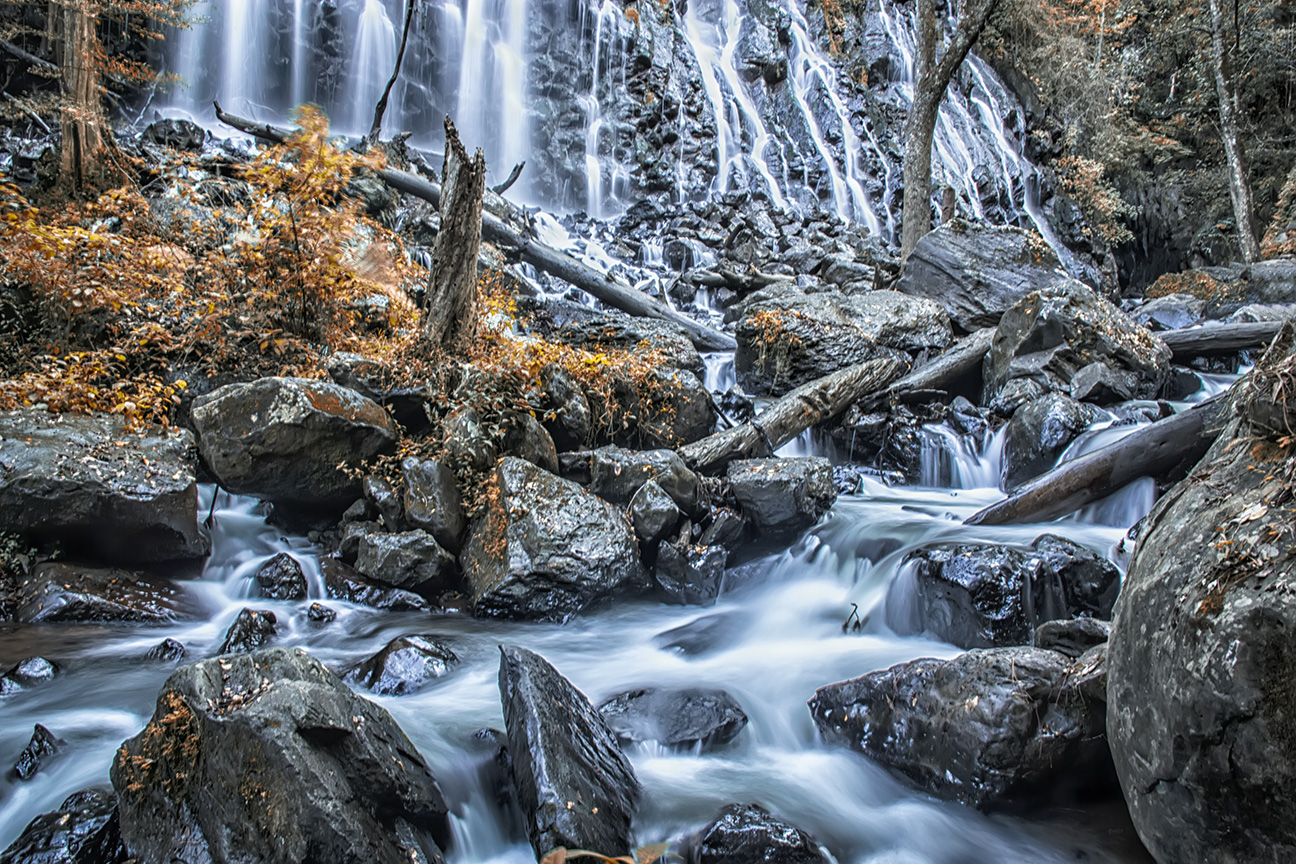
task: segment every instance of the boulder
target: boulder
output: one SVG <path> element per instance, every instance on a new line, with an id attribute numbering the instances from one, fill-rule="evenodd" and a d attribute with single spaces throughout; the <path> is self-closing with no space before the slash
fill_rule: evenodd
<path id="1" fill-rule="evenodd" d="M 1108 652 L 1108 725 L 1113 755 L 1134 824 L 1145 845 L 1160 862 L 1255 864 L 1296 859 L 1296 687 L 1296 563 L 1289 540 L 1296 526 L 1292 516 L 1290 431 L 1296 419 L 1287 388 L 1296 359 L 1291 328 L 1284 329 L 1251 375 L 1234 386 L 1235 416 L 1193 471 L 1160 500 L 1144 521 L 1116 609 Z"/>
<path id="2" fill-rule="evenodd" d="M 918 548 L 905 560 L 913 565 L 916 595 L 911 619 L 906 621 L 901 613 L 887 616 L 890 624 L 901 632 L 928 632 L 963 649 L 1030 644 L 1036 627 L 1047 620 L 1085 616 L 1108 619 L 1120 584 L 1120 572 L 1109 561 L 1066 539 L 1045 534 L 1027 548 L 988 544 L 934 545 Z"/>
<path id="3" fill-rule="evenodd" d="M 565 622 L 590 605 L 617 595 L 640 593 L 648 585 L 634 534 L 622 512 L 568 480 L 561 479 L 521 459 L 506 457 L 500 461 L 489 479 L 485 495 L 490 503 L 486 514 L 473 525 L 463 556 L 464 570 L 474 598 L 474 614 L 480 616 Z"/>
<path id="4" fill-rule="evenodd" d="M 12 770 L 12 774 L 16 779 L 24 781 L 29 780 L 35 775 L 45 761 L 60 751 L 67 743 L 58 738 L 46 727 L 36 723 L 30 741 L 19 756 Z"/>
<path id="5" fill-rule="evenodd" d="M 333 609 L 321 603 L 316 602 L 311 604 L 307 611 L 307 617 L 309 621 L 321 625 L 331 623 L 337 619 L 338 613 Z"/>
<path id="6" fill-rule="evenodd" d="M 1161 296 L 1138 305 L 1131 314 L 1138 323 L 1147 325 L 1156 330 L 1170 330 L 1190 327 L 1202 320 L 1205 306 L 1205 300 L 1188 294 L 1174 293 Z"/>
<path id="7" fill-rule="evenodd" d="M 1100 786 L 1111 770 L 1104 736 L 1102 704 L 1087 701 L 1069 682 L 1070 661 L 1063 655 L 1030 647 L 973 650 L 949 660 L 920 659 L 819 689 L 808 705 L 824 740 L 848 745 L 933 794 L 986 810 L 1012 803 L 1042 802 L 1080 786 Z"/>
<path id="8" fill-rule="evenodd" d="M 837 493 L 829 460 L 821 457 L 799 457 L 741 460 L 729 463 L 727 474 L 734 498 L 742 508 L 743 514 L 763 539 L 782 540 L 793 538 L 816 523 L 830 508 L 836 499 Z"/>
<path id="9" fill-rule="evenodd" d="M 948 316 L 932 301 L 888 291 L 879 291 L 858 295 L 781 293 L 775 298 L 747 305 L 734 333 L 739 345 L 734 359 L 739 381 L 749 392 L 779 395 L 803 384 L 844 368 L 883 356 L 909 357 L 899 352 L 949 346 L 953 342 Z"/>
<path id="10" fill-rule="evenodd" d="M 296 559 L 288 553 L 278 553 L 258 569 L 255 578 L 258 584 L 260 594 L 263 598 L 283 600 L 300 600 L 307 596 L 308 588 L 305 575 Z"/>
<path id="11" fill-rule="evenodd" d="M 1055 651 L 1073 659 L 1078 658 L 1090 649 L 1107 642 L 1110 638 L 1111 628 L 1110 622 L 1095 618 L 1060 619 L 1044 622 L 1037 627 L 1033 635 L 1032 642 L 1033 647 Z"/>
<path id="12" fill-rule="evenodd" d="M 175 639 L 167 638 L 150 649 L 145 655 L 148 660 L 164 663 L 173 663 L 185 658 L 187 651 L 184 645 Z"/>
<path id="13" fill-rule="evenodd" d="M 69 796 L 56 811 L 40 815 L 29 823 L 18 838 L 0 854 L 0 864 L 124 864 L 131 859 L 122 845 L 118 823 L 116 798 L 110 790 L 86 789 Z"/>
<path id="14" fill-rule="evenodd" d="M 551 473 L 558 473 L 559 469 L 557 450 L 553 439 L 541 423 L 528 413 L 515 412 L 507 429 L 503 446 L 504 452 L 526 460 Z"/>
<path id="15" fill-rule="evenodd" d="M 253 382 L 228 385 L 196 400 L 191 411 L 202 458 L 223 487 L 235 493 L 251 495 L 278 503 L 306 507 L 344 507 L 360 495 L 360 483 L 352 469 L 394 444 L 397 427 L 381 406 L 350 389 L 329 382 L 296 378 L 263 378 Z"/>
<path id="16" fill-rule="evenodd" d="M 753 805 L 730 805 L 703 831 L 699 846 L 699 864 L 750 864 L 755 861 L 770 864 L 828 864 L 832 860 L 822 851 L 814 838 L 792 825 L 774 817 L 761 807 Z"/>
<path id="17" fill-rule="evenodd" d="M 1001 480 L 1003 488 L 1010 491 L 1053 467 L 1068 445 L 1102 416 L 1098 410 L 1059 393 L 1047 393 L 1015 411 L 1005 430 L 1001 465 Z"/>
<path id="18" fill-rule="evenodd" d="M 542 393 L 547 409 L 543 422 L 558 450 L 563 451 L 575 450 L 585 446 L 591 435 L 593 423 L 589 402 L 576 379 L 567 371 L 556 364 L 550 364 L 541 371 Z"/>
<path id="19" fill-rule="evenodd" d="M 261 611 L 243 608 L 228 629 L 217 654 L 222 655 L 236 653 L 245 653 L 258 649 L 272 640 L 277 634 L 277 618 L 273 612 L 264 610 Z"/>
<path id="20" fill-rule="evenodd" d="M 704 363 L 691 338 L 680 328 L 672 323 L 655 319 L 632 316 L 618 312 L 606 312 L 566 324 L 557 331 L 556 336 L 562 342 L 596 353 L 612 350 L 635 352 L 645 345 L 662 353 L 671 367 L 701 376 L 704 371 Z"/>
<path id="21" fill-rule="evenodd" d="M 1076 371 L 1070 383 L 1070 392 L 1074 399 L 1101 405 L 1108 405 L 1133 399 L 1138 385 L 1138 378 L 1133 372 L 1113 369 L 1104 362 L 1096 361 Z"/>
<path id="22" fill-rule="evenodd" d="M 127 430 L 121 417 L 110 415 L 55 414 L 39 409 L 0 412 L 0 533 L 17 534 L 36 544 L 52 543 L 69 552 L 83 553 L 101 560 L 141 563 L 203 557 L 211 546 L 198 525 L 194 438 L 188 431 Z"/>
<path id="23" fill-rule="evenodd" d="M 416 529 L 396 534 L 376 532 L 365 535 L 359 540 L 355 569 L 369 579 L 392 587 L 404 589 L 425 597 L 434 597 L 457 586 L 455 557 L 442 548 L 431 535 L 424 531 Z"/>
<path id="24" fill-rule="evenodd" d="M 49 682 L 60 672 L 59 667 L 44 657 L 32 656 L 19 661 L 15 666 L 0 677 L 0 695 Z"/>
<path id="25" fill-rule="evenodd" d="M 1102 362 L 1115 373 L 1127 373 L 1138 398 L 1155 398 L 1167 379 L 1172 355 L 1168 347 L 1112 304 L 1078 281 L 1066 280 L 1028 294 L 1003 314 L 984 364 L 987 395 L 995 396 L 1014 378 L 1032 378 L 1049 387 L 1069 392 L 1076 373 L 1093 362 Z"/>
<path id="26" fill-rule="evenodd" d="M 399 531 L 402 526 L 402 515 L 403 511 L 401 499 L 390 482 L 378 476 L 368 475 L 362 480 L 361 491 L 365 498 L 378 513 L 381 524 L 389 531 Z"/>
<path id="27" fill-rule="evenodd" d="M 642 688 L 618 694 L 600 705 L 598 710 L 608 725 L 623 742 L 636 743 L 654 741 L 668 748 L 698 749 L 702 752 L 730 743 L 749 722 L 739 703 L 724 690 L 697 688 L 676 689 Z"/>
<path id="28" fill-rule="evenodd" d="M 460 549 L 467 524 L 456 479 L 453 473 L 443 464 L 436 460 L 410 457 L 402 461 L 401 467 L 406 489 L 404 497 L 405 520 L 413 527 L 424 530 L 433 536 L 444 549 L 456 554 Z"/>
<path id="29" fill-rule="evenodd" d="M 559 847 L 600 850 L 607 855 L 625 854 L 630 848 L 630 824 L 642 790 L 631 764 L 620 748 L 616 735 L 584 696 L 540 656 L 520 648 L 502 647 L 499 681 L 512 773 L 529 840 L 538 858 Z"/>
<path id="30" fill-rule="evenodd" d="M 118 797 L 121 831 L 127 847 L 144 862 L 199 861 L 256 861 L 271 864 L 297 864 L 308 861 L 362 861 L 389 864 L 439 860 L 448 835 L 447 810 L 440 788 L 419 753 L 385 709 L 357 696 L 317 660 L 297 649 L 273 648 L 249 654 L 219 657 L 175 670 L 161 690 L 153 718 L 141 733 L 123 743 L 114 760 L 110 775 Z"/>
<path id="31" fill-rule="evenodd" d="M 434 679 L 444 677 L 458 660 L 454 652 L 430 635 L 409 635 L 395 639 L 378 652 L 347 672 L 342 678 L 349 683 L 362 686 L 379 695 L 403 695 L 415 692 Z"/>
<path id="32" fill-rule="evenodd" d="M 683 512 L 693 515 L 700 515 L 701 484 L 697 476 L 674 450 L 657 450 L 635 451 L 607 445 L 590 453 L 590 491 L 611 503 L 623 506 L 628 505 L 643 485 L 650 480 L 655 481 Z"/>
<path id="33" fill-rule="evenodd" d="M 451 464 L 478 471 L 488 471 L 496 461 L 499 455 L 495 442 L 483 426 L 482 420 L 477 411 L 469 405 L 464 405 L 452 411 L 440 423 L 446 441 L 445 450 Z"/>
<path id="34" fill-rule="evenodd" d="M 709 605 L 714 603 L 720 594 L 728 556 L 726 549 L 720 546 L 704 546 L 691 543 L 687 537 L 683 537 L 674 542 L 663 543 L 659 548 L 654 569 L 654 579 L 659 589 L 668 601 L 685 605 Z"/>
<path id="35" fill-rule="evenodd" d="M 655 480 L 648 480 L 639 489 L 630 501 L 629 508 L 632 523 L 636 534 L 642 542 L 650 546 L 655 545 L 672 532 L 682 516 L 681 511 L 672 499 Z"/>
<path id="36" fill-rule="evenodd" d="M 970 332 L 983 327 L 996 326 L 1004 313 L 1029 294 L 1056 282 L 1063 270 L 1057 256 L 1037 234 L 1016 228 L 973 225 L 958 218 L 925 235 L 914 248 L 895 286 L 897 291 L 933 300 L 942 306 L 961 330 Z"/>
<path id="37" fill-rule="evenodd" d="M 38 565 L 20 585 L 17 596 L 15 620 L 27 623 L 80 622 L 112 622 L 165 623 L 185 617 L 179 589 L 168 580 L 114 568 L 92 568 L 55 561 Z"/>
<path id="38" fill-rule="evenodd" d="M 325 590 L 330 598 L 390 611 L 427 611 L 430 607 L 425 599 L 405 590 L 367 582 L 348 565 L 335 559 L 321 559 L 321 569 Z"/>
<path id="39" fill-rule="evenodd" d="M 714 432 L 719 416 L 714 399 L 693 372 L 662 366 L 642 372 L 614 376 L 608 391 L 590 390 L 587 394 L 593 417 L 604 418 L 603 439 L 644 448 L 673 448 L 702 439 Z"/>

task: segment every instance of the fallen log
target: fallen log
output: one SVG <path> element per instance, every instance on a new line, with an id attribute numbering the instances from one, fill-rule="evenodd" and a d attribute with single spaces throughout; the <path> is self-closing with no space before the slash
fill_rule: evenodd
<path id="1" fill-rule="evenodd" d="M 518 226 L 513 219 L 500 218 L 490 200 L 486 200 L 482 217 L 482 237 L 489 242 L 514 249 L 521 260 L 568 283 L 612 307 L 636 316 L 664 320 L 679 326 L 701 350 L 730 350 L 736 348 L 736 341 L 729 335 L 700 323 L 672 309 L 659 301 L 580 261 L 571 255 L 538 242 L 530 233 L 529 228 Z M 441 186 L 414 174 L 386 167 L 377 173 L 391 188 L 440 206 Z M 216 102 L 216 115 L 219 120 L 246 133 L 277 143 L 285 142 L 291 133 L 281 129 L 226 113 Z M 508 208 L 516 209 L 511 203 L 505 202 Z"/>
<path id="2" fill-rule="evenodd" d="M 1130 482 L 1143 476 L 1162 477 L 1198 461 L 1220 433 L 1227 418 L 1230 402 L 1224 392 L 1197 406 L 1149 425 L 1106 447 L 1064 463 L 1027 483 L 1003 500 L 981 510 L 964 521 L 967 525 L 1001 525 L 1051 521 L 1113 493 Z"/>
<path id="3" fill-rule="evenodd" d="M 702 471 L 720 467 L 735 459 L 769 456 L 779 447 L 798 436 L 804 430 L 834 417 L 865 395 L 884 388 L 904 371 L 904 364 L 895 358 L 883 357 L 852 366 L 800 386 L 768 406 L 752 421 L 717 433 L 679 449 L 680 457 L 694 469 Z"/>
<path id="4" fill-rule="evenodd" d="M 995 328 L 984 328 L 973 333 L 961 340 L 954 346 L 896 381 L 884 390 L 861 399 L 861 407 L 870 410 L 902 400 L 905 395 L 921 391 L 935 391 L 944 389 L 977 367 L 988 353 L 995 333 Z"/>
<path id="5" fill-rule="evenodd" d="M 1180 362 L 1201 356 L 1228 354 L 1241 350 L 1263 348 L 1271 342 L 1285 322 L 1278 321 L 1270 322 L 1209 323 L 1200 327 L 1173 330 L 1155 334 L 1172 350 L 1173 360 Z"/>

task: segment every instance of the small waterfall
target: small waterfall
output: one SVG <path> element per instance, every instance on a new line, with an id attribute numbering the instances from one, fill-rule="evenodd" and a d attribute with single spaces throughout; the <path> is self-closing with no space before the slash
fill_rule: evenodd
<path id="1" fill-rule="evenodd" d="M 352 72 L 349 82 L 347 101 L 349 108 L 349 128 L 359 134 L 367 132 L 372 121 L 373 109 L 381 95 L 395 65 L 398 43 L 398 34 L 381 0 L 366 0 L 359 21 L 355 45 L 350 64 Z"/>
<path id="2" fill-rule="evenodd" d="M 922 428 L 920 459 L 921 485 L 930 488 L 973 489 L 998 489 L 1005 426 L 993 433 L 988 433 L 981 442 L 959 432 L 945 424 L 929 424 Z"/>
<path id="3" fill-rule="evenodd" d="M 265 86 L 266 70 L 265 59 L 269 53 L 264 23 L 269 7 L 268 0 L 229 0 L 225 6 L 222 71 L 218 96 L 228 107 L 258 115 L 267 103 Z M 213 3 L 211 8 L 219 8 L 221 4 Z"/>

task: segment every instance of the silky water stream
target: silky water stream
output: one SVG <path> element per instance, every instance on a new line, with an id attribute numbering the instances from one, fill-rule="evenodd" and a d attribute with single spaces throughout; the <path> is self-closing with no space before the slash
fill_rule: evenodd
<path id="1" fill-rule="evenodd" d="M 720 600 L 710 608 L 669 606 L 647 601 L 623 602 L 560 626 L 483 621 L 461 616 L 384 612 L 323 598 L 316 548 L 267 524 L 254 500 L 202 487 L 199 515 L 212 514 L 213 550 L 200 577 L 181 582 L 191 620 L 166 626 L 8 626 L 0 630 L 0 663 L 9 664 L 36 653 L 63 667 L 56 679 L 0 701 L 0 765 L 12 764 L 38 722 L 69 743 L 28 783 L 0 778 L 0 848 L 12 841 L 30 819 L 87 785 L 105 785 L 114 750 L 145 724 L 171 665 L 144 659 L 148 649 L 167 637 L 185 643 L 190 661 L 212 655 L 238 611 L 246 605 L 273 610 L 279 619 L 279 644 L 301 646 L 337 670 L 356 663 L 401 634 L 434 633 L 462 659 L 452 673 L 411 696 L 371 697 L 390 710 L 433 767 L 453 805 L 455 842 L 448 859 L 465 864 L 534 861 L 516 816 L 499 811 L 482 776 L 494 755 L 473 740 L 478 730 L 503 724 L 497 688 L 498 644 L 517 644 L 541 653 L 595 703 L 627 688 L 649 686 L 720 686 L 737 697 L 751 722 L 728 747 L 704 755 L 639 745 L 629 754 L 646 789 L 635 827 L 641 843 L 677 838 L 704 826 L 726 803 L 756 802 L 814 834 L 842 862 L 956 864 L 994 862 L 1142 861 L 1126 830 L 1116 850 L 1109 844 L 1113 819 L 1101 823 L 988 816 L 917 793 L 859 754 L 819 743 L 806 703 L 817 687 L 922 656 L 952 657 L 959 649 L 921 636 L 898 635 L 885 624 L 905 601 L 903 560 L 910 549 L 933 542 L 1029 543 L 1046 530 L 1070 538 L 1124 565 L 1126 531 L 1152 504 L 1152 490 L 1137 484 L 1081 514 L 1047 525 L 968 527 L 961 520 L 1002 495 L 996 486 L 1001 434 L 970 442 L 941 427 L 928 427 L 929 486 L 889 486 L 865 476 L 856 492 L 841 496 L 825 519 L 791 548 L 754 557 L 730 571 Z M 310 602 L 268 601 L 255 596 L 253 573 L 272 555 L 287 551 L 303 564 L 310 587 Z M 335 622 L 318 626 L 304 614 L 315 599 L 339 612 Z M 1074 454 L 1124 432 L 1119 428 L 1096 431 L 1072 448 Z M 859 631 L 842 627 L 854 603 L 865 620 Z M 712 359 L 718 384 L 732 374 L 720 357 Z M 805 439 L 795 451 L 814 452 L 814 439 Z"/>

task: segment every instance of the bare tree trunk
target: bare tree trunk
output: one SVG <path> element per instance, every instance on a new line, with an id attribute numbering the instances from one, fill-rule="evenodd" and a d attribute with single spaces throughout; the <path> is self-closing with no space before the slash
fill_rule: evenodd
<path id="1" fill-rule="evenodd" d="M 100 185 L 105 176 L 105 156 L 104 119 L 100 103 L 98 71 L 96 67 L 96 17 L 83 0 L 70 0 L 63 8 L 62 77 L 66 91 L 66 100 L 61 110 L 62 139 L 61 150 L 61 179 L 78 192 Z"/>
<path id="2" fill-rule="evenodd" d="M 440 205 L 441 224 L 431 252 L 431 272 L 425 328 L 425 336 L 435 344 L 448 348 L 458 347 L 474 333 L 477 292 L 477 263 L 482 231 L 482 217 L 486 170 L 484 157 L 480 148 L 470 159 L 449 116 L 445 120 L 446 144 Z"/>
<path id="3" fill-rule="evenodd" d="M 376 106 L 373 121 L 369 133 L 366 137 L 366 142 L 371 143 L 379 140 L 382 123 L 387 107 L 390 94 L 399 76 L 405 53 L 414 15 L 417 0 L 406 0 L 406 11 L 398 53 L 393 71 Z"/>
<path id="4" fill-rule="evenodd" d="M 909 256 L 918 242 L 931 229 L 931 148 L 940 105 L 950 81 L 984 28 L 998 0 L 969 0 L 950 43 L 943 56 L 936 60 L 937 30 L 935 0 L 918 0 L 918 41 L 914 75 L 914 98 L 906 125 L 906 141 L 903 172 L 904 191 L 902 209 L 901 256 L 902 264 Z"/>
<path id="5" fill-rule="evenodd" d="M 1218 98 L 1220 123 L 1229 177 L 1229 187 L 1237 229 L 1240 250 L 1243 260 L 1249 264 L 1261 258 L 1253 221 L 1254 208 L 1244 152 L 1237 123 L 1237 112 L 1232 83 L 1233 77 L 1225 44 L 1224 24 L 1218 0 L 1209 0 L 1213 55 L 1213 68 Z"/>

